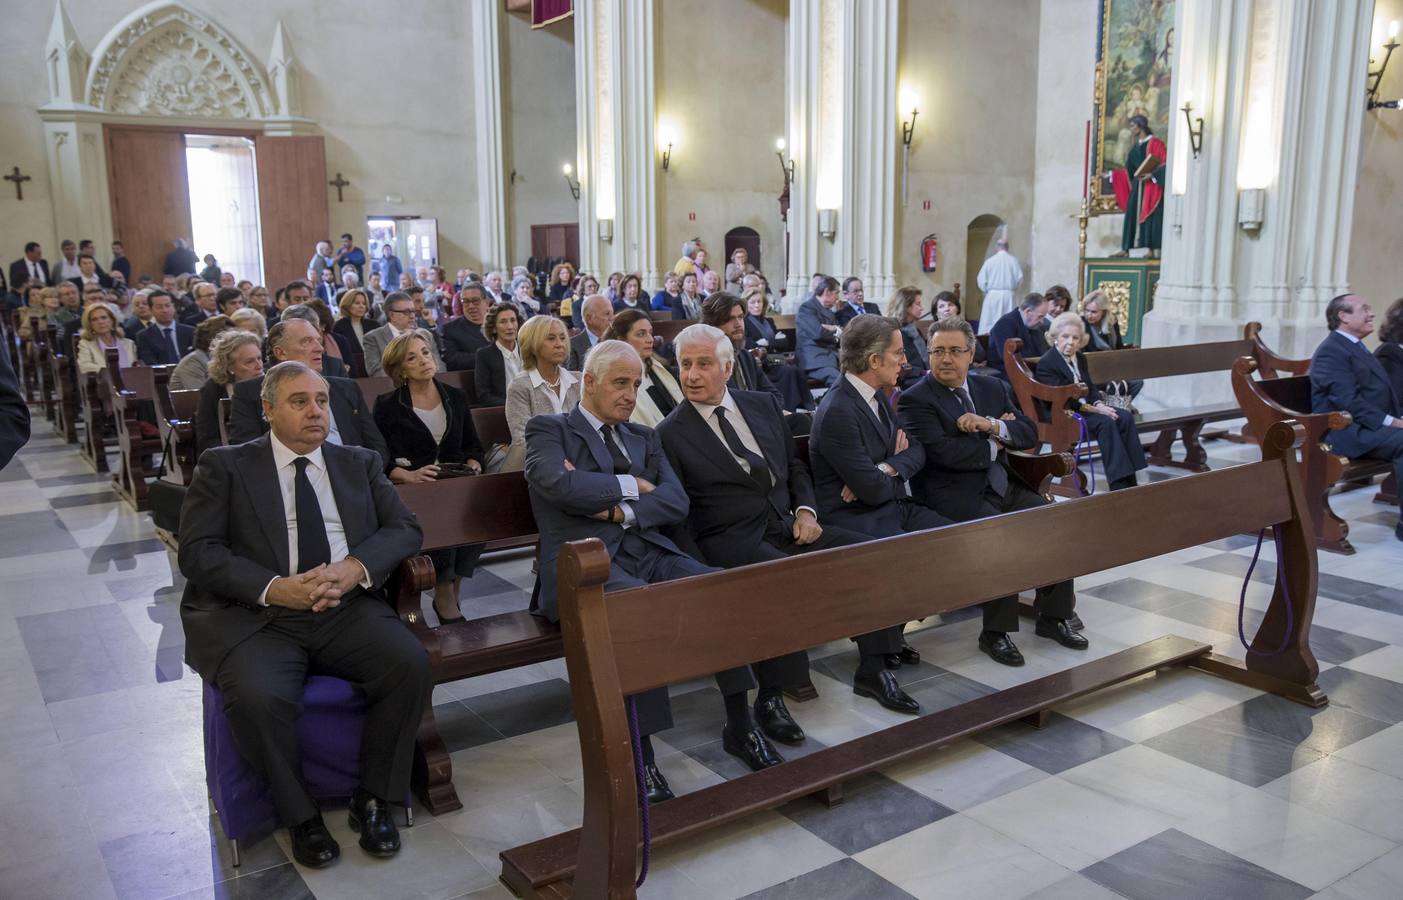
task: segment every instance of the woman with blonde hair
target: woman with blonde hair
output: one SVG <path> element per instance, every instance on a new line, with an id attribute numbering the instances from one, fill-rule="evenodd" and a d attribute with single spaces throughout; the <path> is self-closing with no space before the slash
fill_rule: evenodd
<path id="1" fill-rule="evenodd" d="M 249 330 L 238 327 L 219 333 L 211 344 L 209 350 L 208 378 L 200 390 L 195 421 L 197 453 L 223 444 L 219 426 L 219 405 L 222 398 L 232 398 L 235 384 L 253 378 L 261 377 L 263 370 L 261 346 L 262 337 Z M 249 312 L 260 318 L 258 311 L 245 309 L 239 312 Z"/>
<path id="2" fill-rule="evenodd" d="M 921 289 L 914 286 L 904 286 L 896 290 L 887 302 L 885 314 L 900 324 L 904 350 L 909 369 L 900 376 L 900 384 L 903 389 L 910 387 L 921 379 L 929 370 L 927 343 L 921 320 L 926 316 Z"/>
<path id="3" fill-rule="evenodd" d="M 523 467 L 525 456 L 525 424 L 534 416 L 568 412 L 580 403 L 580 377 L 563 367 L 570 351 L 569 335 L 563 320 L 539 315 L 527 321 L 520 331 L 518 338 L 523 371 L 510 382 L 506 393 L 505 413 L 512 440 L 502 470 L 515 472 Z"/>
<path id="4" fill-rule="evenodd" d="M 19 332 L 20 336 L 25 339 L 31 339 L 36 329 L 41 332 L 45 330 L 50 319 L 58 313 L 61 305 L 57 288 L 31 284 L 27 289 L 26 312 L 22 317 Z"/>
<path id="5" fill-rule="evenodd" d="M 79 372 L 83 374 L 95 374 L 107 368 L 106 350 L 117 349 L 120 367 L 128 367 L 138 363 L 134 341 L 124 337 L 114 310 L 106 304 L 100 303 L 85 308 L 81 318 L 80 340 L 78 346 L 77 363 Z"/>
<path id="6" fill-rule="evenodd" d="M 373 418 L 385 438 L 391 461 L 398 467 L 392 479 L 399 483 L 423 483 L 438 480 L 450 466 L 460 474 L 477 474 L 483 471 L 484 452 L 474 426 L 466 392 L 438 381 L 436 360 L 427 335 L 415 330 L 398 335 L 388 343 L 381 359 L 384 370 L 397 387 L 377 398 Z M 469 545 L 428 552 L 437 574 L 434 607 L 441 624 L 464 619 L 458 608 L 458 593 L 461 577 L 471 577 L 482 549 L 480 545 Z"/>
<path id="7" fill-rule="evenodd" d="M 338 316 L 333 325 L 332 331 L 344 338 L 351 344 L 353 353 L 358 350 L 363 354 L 364 333 L 377 327 L 376 321 L 370 318 L 370 300 L 367 292 L 359 288 L 352 288 L 344 292 L 338 302 Z"/>
<path id="8" fill-rule="evenodd" d="M 267 321 L 262 312 L 256 309 L 246 307 L 236 311 L 230 316 L 230 320 L 235 328 L 257 336 L 261 340 L 266 337 L 267 327 Z"/>
<path id="9" fill-rule="evenodd" d="M 628 421 L 655 428 L 684 398 L 676 378 L 654 354 L 654 338 L 651 320 L 647 314 L 639 310 L 627 309 L 616 315 L 610 327 L 603 336 L 602 340 L 621 340 L 633 346 L 643 361 L 643 373 L 634 409 Z"/>

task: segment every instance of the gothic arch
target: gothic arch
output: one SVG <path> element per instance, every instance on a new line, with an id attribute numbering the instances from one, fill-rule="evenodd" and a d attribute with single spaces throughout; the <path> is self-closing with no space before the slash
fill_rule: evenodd
<path id="1" fill-rule="evenodd" d="M 266 119 L 286 111 L 277 110 L 277 100 L 264 69 L 236 39 L 210 18 L 179 3 L 153 2 L 126 16 L 104 37 L 95 51 L 85 90 L 88 105 L 113 114 L 216 119 Z"/>

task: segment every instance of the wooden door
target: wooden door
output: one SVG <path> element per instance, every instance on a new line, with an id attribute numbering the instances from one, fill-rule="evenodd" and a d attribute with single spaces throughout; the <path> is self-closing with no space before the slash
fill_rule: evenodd
<path id="1" fill-rule="evenodd" d="M 562 257 L 578 268 L 579 264 L 579 223 L 562 223 L 564 224 L 531 225 L 532 247 L 532 254 L 539 262 L 549 258 Z"/>
<path id="2" fill-rule="evenodd" d="M 306 278 L 307 265 L 319 240 L 329 240 L 329 189 L 322 136 L 269 137 L 260 135 L 255 138 L 255 150 L 264 275 L 270 293 L 293 280 Z"/>
<path id="3" fill-rule="evenodd" d="M 159 282 L 165 255 L 172 249 L 175 238 L 192 239 L 184 134 L 176 130 L 106 125 L 104 129 L 114 237 L 123 242 L 132 266 L 133 280 L 141 274 L 149 274 Z"/>

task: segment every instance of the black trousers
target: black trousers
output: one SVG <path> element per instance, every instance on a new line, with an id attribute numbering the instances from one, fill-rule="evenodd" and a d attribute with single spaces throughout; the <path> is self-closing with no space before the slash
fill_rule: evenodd
<path id="1" fill-rule="evenodd" d="M 1050 502 L 1026 486 L 1009 471 L 1009 484 L 1005 495 L 1001 497 L 988 488 L 979 493 L 947 495 L 941 498 L 941 510 L 957 521 L 971 521 L 1009 512 L 1031 509 L 1046 505 Z M 1069 618 L 1075 609 L 1074 587 L 1070 580 L 1036 589 L 1035 607 L 1040 614 L 1058 618 Z M 982 604 L 984 630 L 1000 632 L 1015 632 L 1019 630 L 1018 596 L 1011 595 Z"/>
<path id="2" fill-rule="evenodd" d="M 1097 442 L 1100 449 L 1102 465 L 1108 482 L 1113 482 L 1132 476 L 1138 471 L 1148 467 L 1132 414 L 1124 410 L 1116 410 L 1117 415 L 1114 419 L 1095 413 L 1082 413 L 1091 437 Z"/>
<path id="3" fill-rule="evenodd" d="M 423 646 L 382 600 L 359 592 L 334 609 L 319 613 L 270 608 L 268 625 L 236 647 L 222 661 L 216 679 L 240 754 L 270 783 L 277 814 L 284 825 L 295 825 L 317 814 L 317 807 L 301 782 L 301 766 L 294 727 L 301 708 L 305 680 L 312 674 L 332 675 L 349 681 L 365 692 L 367 711 L 361 747 L 361 786 L 383 801 L 402 802 L 408 794 L 416 731 L 432 687 L 429 663 Z"/>

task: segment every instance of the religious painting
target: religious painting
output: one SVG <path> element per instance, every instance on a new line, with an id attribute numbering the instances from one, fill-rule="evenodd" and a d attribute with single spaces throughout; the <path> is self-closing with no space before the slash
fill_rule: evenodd
<path id="1" fill-rule="evenodd" d="M 1134 140 L 1128 122 L 1133 115 L 1144 115 L 1149 121 L 1151 130 L 1163 139 L 1167 136 L 1171 120 L 1170 95 L 1174 41 L 1174 0 L 1101 0 L 1098 34 L 1098 58 L 1096 67 L 1092 204 L 1092 214 L 1120 212 L 1112 186 L 1112 171 L 1123 167 Z"/>

